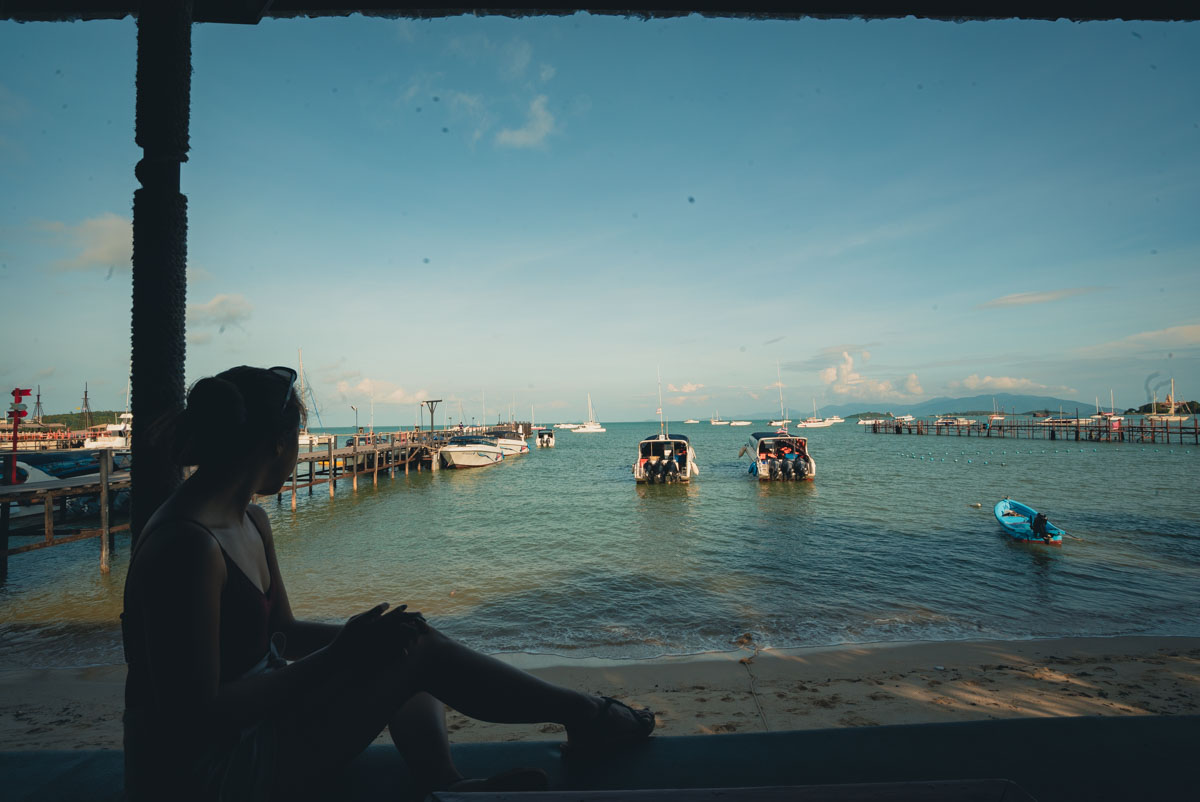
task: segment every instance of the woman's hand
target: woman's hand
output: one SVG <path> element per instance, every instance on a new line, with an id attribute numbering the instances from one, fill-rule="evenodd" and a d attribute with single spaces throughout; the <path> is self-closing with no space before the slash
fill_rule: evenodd
<path id="1" fill-rule="evenodd" d="M 428 626 L 420 612 L 406 612 L 408 605 L 403 605 L 391 612 L 385 614 L 390 604 L 382 603 L 375 607 L 351 617 L 342 628 L 331 645 L 333 650 L 353 661 L 368 661 L 391 662 L 407 654 L 407 649 L 416 638 L 428 631 Z"/>

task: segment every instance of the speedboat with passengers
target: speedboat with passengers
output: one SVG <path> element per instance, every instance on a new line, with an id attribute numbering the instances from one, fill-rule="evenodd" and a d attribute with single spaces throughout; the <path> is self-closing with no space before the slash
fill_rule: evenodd
<path id="1" fill-rule="evenodd" d="M 699 474 L 699 470 L 694 451 L 687 436 L 664 433 L 657 433 L 642 440 L 639 444 L 638 457 L 632 468 L 636 482 L 649 484 L 688 483 L 690 478 Z"/>
<path id="2" fill-rule="evenodd" d="M 774 432 L 756 432 L 750 435 L 749 440 L 739 453 L 740 458 L 749 452 L 753 459 L 747 472 L 761 480 L 810 481 L 815 478 L 815 462 L 807 448 L 807 438 L 791 435 L 785 429 Z"/>
<path id="3" fill-rule="evenodd" d="M 439 451 L 443 464 L 450 468 L 470 468 L 485 467 L 503 461 L 504 453 L 494 437 L 479 435 L 462 435 L 453 437 Z"/>

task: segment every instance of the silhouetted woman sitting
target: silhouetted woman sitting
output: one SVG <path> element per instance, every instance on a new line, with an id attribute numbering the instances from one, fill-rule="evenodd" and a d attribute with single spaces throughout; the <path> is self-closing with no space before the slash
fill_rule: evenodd
<path id="1" fill-rule="evenodd" d="M 240 366 L 197 382 L 189 391 L 186 408 L 168 428 L 178 462 L 198 469 L 152 516 L 137 541 L 126 580 L 122 622 L 127 664 L 125 731 L 126 787 L 131 800 L 250 800 L 328 795 L 323 784 L 370 744 L 386 726 L 421 790 L 542 790 L 547 783 L 544 771 L 520 769 L 488 779 L 463 779 L 451 761 L 442 703 L 472 717 L 495 722 L 555 722 L 565 726 L 570 750 L 597 750 L 646 738 L 655 727 L 653 713 L 550 684 L 441 635 L 418 613 L 381 604 L 338 625 L 295 619 L 276 557 L 270 524 L 262 509 L 250 503 L 254 494 L 276 494 L 293 471 L 305 408 L 294 392 L 294 370 Z"/>

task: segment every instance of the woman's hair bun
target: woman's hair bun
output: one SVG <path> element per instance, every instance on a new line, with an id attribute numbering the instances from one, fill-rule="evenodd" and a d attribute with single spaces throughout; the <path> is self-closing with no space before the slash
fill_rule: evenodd
<path id="1" fill-rule="evenodd" d="M 192 426 L 241 426 L 247 423 L 247 412 L 245 399 L 237 386 L 231 382 L 219 377 L 206 377 L 195 383 L 188 394 L 187 403 L 187 416 Z"/>

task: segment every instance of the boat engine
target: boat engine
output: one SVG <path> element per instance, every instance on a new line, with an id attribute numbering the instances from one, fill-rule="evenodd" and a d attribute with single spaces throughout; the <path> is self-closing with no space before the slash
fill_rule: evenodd
<path id="1" fill-rule="evenodd" d="M 668 483 L 673 483 L 679 481 L 679 466 L 673 459 L 665 463 L 663 470 L 664 480 Z"/>
<path id="2" fill-rule="evenodd" d="M 773 480 L 779 479 L 781 474 L 781 469 L 779 460 L 773 458 L 769 460 L 769 477 Z"/>
<path id="3" fill-rule="evenodd" d="M 795 478 L 795 471 L 794 460 L 790 460 L 784 459 L 782 466 L 782 475 L 784 480 L 791 480 Z"/>
<path id="4" fill-rule="evenodd" d="M 799 455 L 795 458 L 795 463 L 796 480 L 804 480 L 808 474 L 809 470 L 809 464 L 807 458 Z"/>

